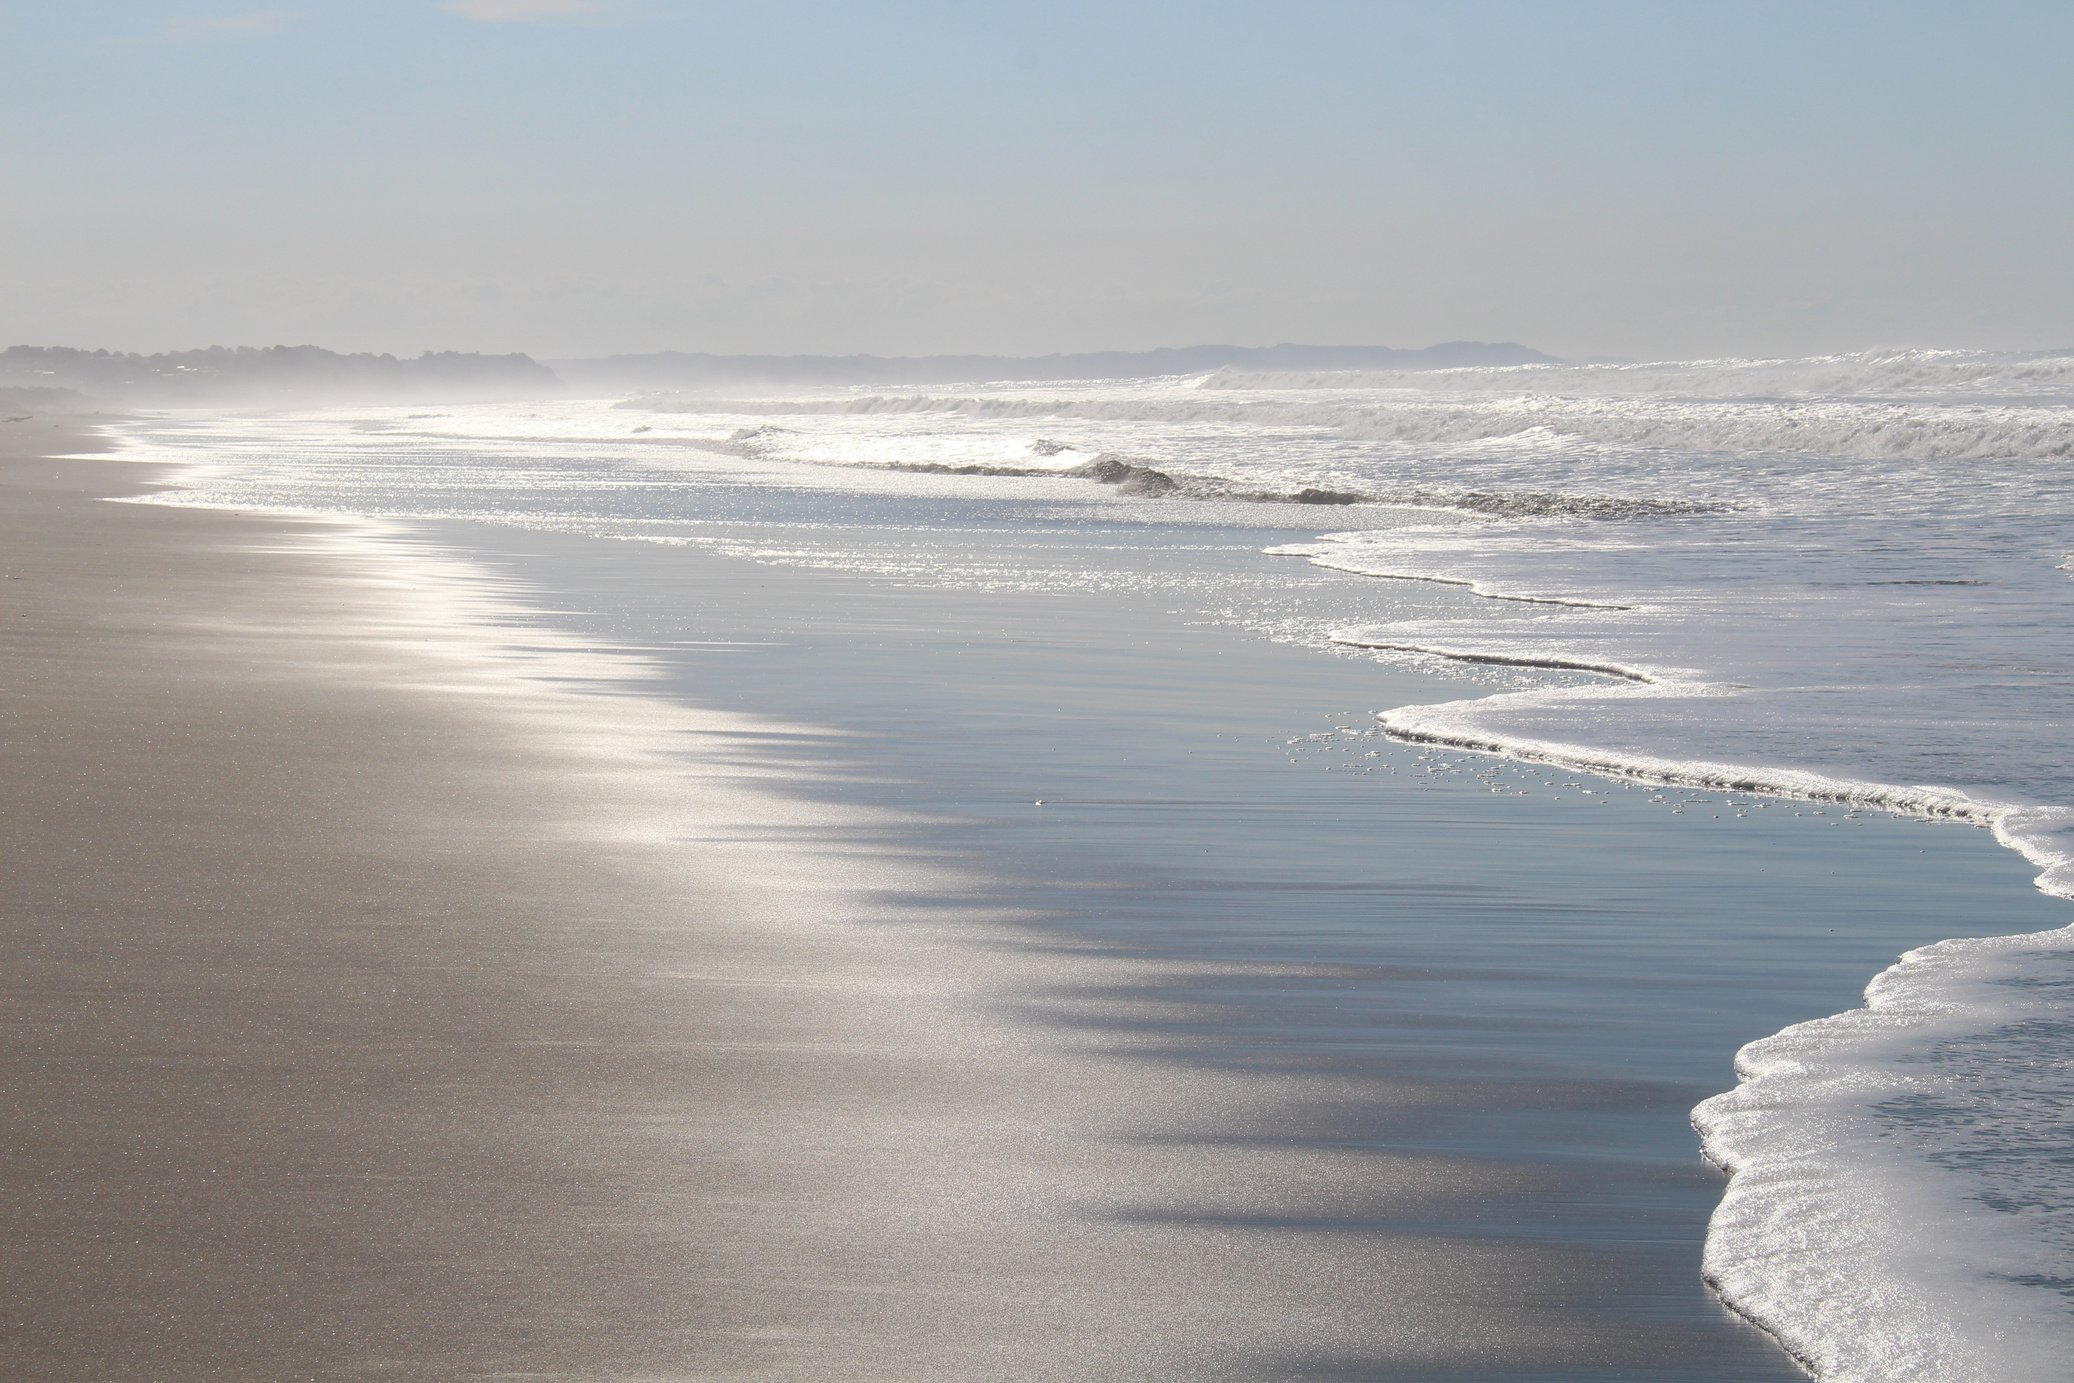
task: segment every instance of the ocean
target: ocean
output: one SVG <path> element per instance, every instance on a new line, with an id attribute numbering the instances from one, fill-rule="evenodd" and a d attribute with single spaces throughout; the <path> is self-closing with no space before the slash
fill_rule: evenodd
<path id="1" fill-rule="evenodd" d="M 2068 898 L 2074 891 L 2074 356 L 1918 351 L 1814 359 L 957 385 L 921 392 L 860 388 L 141 418 L 117 429 L 133 456 L 181 463 L 161 502 L 372 517 L 395 543 L 461 555 L 518 590 L 541 623 L 653 661 L 670 694 L 822 728 L 811 753 L 841 771 L 818 788 L 897 808 L 914 825 L 886 846 L 975 861 L 1043 943 L 1155 959 L 1174 977 L 1118 1019 L 1086 995 L 1019 997 L 1026 1020 L 1100 1032 L 1162 1011 L 1158 1060 L 1389 1086 L 1391 1098 L 1304 1105 L 1273 1136 L 1296 1148 L 1381 1148 L 1518 1170 L 1519 1192 L 1388 1219 L 1314 1211 L 1236 1225 L 1250 1232 L 1423 1235 L 1554 1253 L 1572 1267 L 1546 1304 L 1592 1326 L 1529 1369 L 1432 1368 L 1417 1377 L 1791 1378 L 1888 1379 L 2052 1379 L 2074 1367 L 2074 1186 Z M 1305 1365 L 1316 1376 L 1391 1376 L 1346 1358 Z"/>

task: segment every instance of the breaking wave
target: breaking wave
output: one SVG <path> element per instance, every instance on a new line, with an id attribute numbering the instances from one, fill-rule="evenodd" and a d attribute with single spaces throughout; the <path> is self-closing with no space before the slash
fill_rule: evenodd
<path id="1" fill-rule="evenodd" d="M 1226 371 L 1192 382 L 1138 382 L 1108 386 L 1033 386 L 960 394 L 840 394 L 828 397 L 735 400 L 643 398 L 619 406 L 664 413 L 871 418 L 945 416 L 985 421 L 1033 420 L 1312 429 L 1352 440 L 1399 447 L 1475 445 L 1538 437 L 1589 446 L 1696 453 L 1727 452 L 1921 460 L 2014 459 L 2054 460 L 2074 457 L 2074 354 L 2002 356 L 1962 352 L 1903 352 L 1794 361 L 1720 361 L 1672 365 L 1536 366 L 1381 374 L 1257 375 Z"/>
<path id="2" fill-rule="evenodd" d="M 818 466 L 949 476 L 1078 479 L 1109 486 L 1121 497 L 1332 506 L 1367 504 L 1450 511 L 1494 517 L 1558 517 L 1614 521 L 1716 513 L 1729 506 L 1706 500 L 1563 492 L 1535 489 L 1462 489 L 1402 483 L 1353 488 L 1300 483 L 1277 487 L 1231 476 L 1176 469 L 1104 451 L 1078 461 L 1072 445 L 1041 437 L 1028 444 L 1028 460 L 951 461 L 850 456 L 828 457 L 790 452 L 786 443 L 800 435 L 795 429 L 763 425 L 737 429 L 721 442 L 701 441 L 703 447 L 767 455 Z"/>
<path id="3" fill-rule="evenodd" d="M 2074 351 L 2011 353 L 1947 350 L 1860 351 L 1808 358 L 1726 358 L 1710 360 L 1587 364 L 1550 363 L 1504 367 L 1473 367 L 1421 372 L 1356 371 L 1266 372 L 1224 368 L 1201 378 L 1204 389 L 1267 389 L 1334 390 L 1354 386 L 1451 392 L 1556 393 L 1617 396 L 1672 394 L 1710 398 L 1781 399 L 1821 396 L 1924 396 L 1934 399 L 2074 391 Z"/>

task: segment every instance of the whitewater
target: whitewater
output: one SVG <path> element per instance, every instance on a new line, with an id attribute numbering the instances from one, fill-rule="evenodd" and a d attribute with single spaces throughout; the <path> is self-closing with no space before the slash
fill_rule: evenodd
<path id="1" fill-rule="evenodd" d="M 1061 572 L 1018 562 L 997 521 L 959 523 L 961 503 L 1005 504 L 1025 525 L 1158 524 L 1217 505 L 1288 533 L 1247 581 L 1204 574 L 1220 619 L 1333 654 L 1411 662 L 1462 677 L 1460 699 L 1373 710 L 1396 738 L 1719 793 L 1805 799 L 1974 825 L 2029 859 L 2045 892 L 2074 899 L 2074 356 L 1910 350 L 1805 359 L 1281 375 L 1234 372 L 1150 381 L 982 382 L 918 391 L 859 388 L 206 418 L 167 415 L 131 430 L 139 452 L 183 460 L 187 479 L 161 502 L 483 520 L 647 542 L 701 544 L 749 558 L 964 585 L 1130 584 L 1129 568 Z M 1694 1111 L 1706 1155 L 1733 1174 L 1705 1246 L 1708 1281 L 1822 1379 L 2029 1380 L 2074 1374 L 2074 931 L 1927 946 L 1871 980 L 1864 1007 L 1758 1040 L 1736 1056 L 1740 1084 Z M 887 496 L 925 497 L 952 517 L 922 532 L 849 523 L 846 508 Z M 1325 569 L 1410 597 L 1370 606 L 1278 587 L 1274 572 Z"/>

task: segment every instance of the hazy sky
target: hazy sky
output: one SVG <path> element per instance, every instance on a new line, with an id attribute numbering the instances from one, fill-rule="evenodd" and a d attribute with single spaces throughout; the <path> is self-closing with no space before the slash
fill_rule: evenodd
<path id="1" fill-rule="evenodd" d="M 1422 344 L 1445 338 L 1517 339 L 1565 355 L 1796 353 L 1890 345 L 2074 346 L 2074 3 L 1952 3 L 1269 2 L 791 3 L 786 0 L 0 0 L 0 341 L 136 349 L 303 340 L 342 348 L 527 350 L 543 357 L 670 348 L 732 352 L 1033 352 L 1215 341 Z"/>

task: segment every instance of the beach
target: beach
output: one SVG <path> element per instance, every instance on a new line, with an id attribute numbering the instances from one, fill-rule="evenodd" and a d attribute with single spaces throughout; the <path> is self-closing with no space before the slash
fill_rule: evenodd
<path id="1" fill-rule="evenodd" d="M 2070 142 L 2074 7 L 1828 6 L 712 6 L 677 0 L 425 0 L 409 5 L 136 3 L 4 6 L 0 99 L 11 129 L 0 340 L 0 1383 L 965 1383 L 2065 1383 L 2074 1377 L 2074 660 L 2074 187 L 2037 153 Z"/>
<path id="2" fill-rule="evenodd" d="M 1130 1148 L 1099 1136 L 1110 1120 L 1183 1131 L 1189 1107 L 1226 1107 L 1237 1093 L 1215 1075 L 1119 1083 L 1116 1056 L 1023 1053 L 965 1013 L 977 984 L 1057 979 L 1071 963 L 993 958 L 979 976 L 969 948 L 906 934 L 890 948 L 874 890 L 921 882 L 844 854 L 869 825 L 743 784 L 782 771 L 741 739 L 781 738 L 780 728 L 695 719 L 631 728 L 625 696 L 595 705 L 454 641 L 453 609 L 336 552 L 306 523 L 94 503 L 135 482 L 120 462 L 10 460 L 11 693 L 9 825 L 9 1372 L 18 1377 L 546 1376 L 1072 1376 L 1214 1371 L 1216 1356 L 1303 1347 L 1418 1336 L 1463 1298 L 1503 1321 L 1521 1275 L 1433 1248 L 1309 1250 L 1255 1235 L 1073 1227 L 1072 1205 L 1123 1193 L 1250 1202 L 1255 1158 L 1240 1149 Z M 1321 1156 L 1286 1160 L 1275 1198 L 1359 1194 L 1400 1206 L 1463 1190 L 1461 1170 Z M 1489 1324 L 1462 1342 L 1487 1352 L 1502 1338 Z M 1387 1323 L 1360 1309 L 1381 1292 L 1392 1301 Z"/>
<path id="3" fill-rule="evenodd" d="M 1551 827 L 1546 802 L 1501 799 L 1460 771 L 1353 833 L 1384 826 L 1402 835 L 1385 878 L 1331 839 L 1294 861 L 1277 849 L 1343 806 L 1317 785 L 1374 780 L 1298 769 L 1282 802 L 1235 801 L 1229 772 L 1258 782 L 1262 725 L 1286 722 L 1290 682 L 1266 664 L 1216 688 L 1227 718 L 1119 750 L 1150 700 L 1170 705 L 1234 646 L 1224 635 L 1142 625 L 1122 646 L 1088 612 L 1002 596 L 964 602 L 672 549 L 678 595 L 667 631 L 652 606 L 602 597 L 659 589 L 630 547 L 553 536 L 99 502 L 158 482 L 159 468 L 113 459 L 7 459 L 8 1372 L 20 1376 L 1792 1378 L 1794 1368 L 1699 1281 L 1699 1239 L 1720 1178 L 1700 1162 L 1682 1114 L 1726 1084 L 1739 1042 L 1845 1005 L 1879 956 L 1942 933 L 1944 891 L 2028 903 L 2023 879 L 1975 833 L 1860 825 L 1847 854 L 1789 850 L 1773 859 L 1779 898 L 1845 868 L 1833 899 L 1836 930 L 1788 964 L 1754 964 L 1733 936 L 1702 937 L 1681 994 L 1641 1003 L 1675 961 L 1632 952 L 1659 894 L 1744 870 L 1749 843 L 1665 853 L 1655 880 L 1631 871 L 1569 895 L 1522 883 L 1606 818 Z M 1540 841 L 1497 876 L 1471 851 L 1448 861 L 1435 842 L 1474 827 L 1475 810 L 1540 811 L 1505 846 Z M 1653 822 L 1689 845 L 1700 825 L 1572 795 L 1572 813 Z M 1050 684 L 1013 674 L 1018 649 L 1041 646 Z M 1751 898 L 1701 905 L 1700 933 Z"/>

